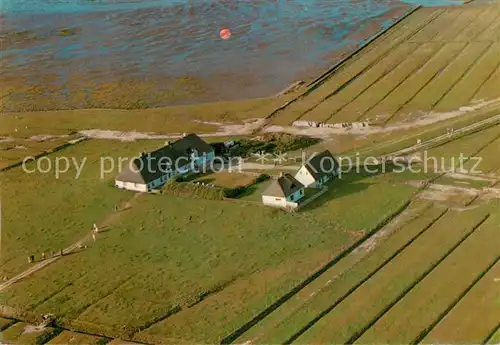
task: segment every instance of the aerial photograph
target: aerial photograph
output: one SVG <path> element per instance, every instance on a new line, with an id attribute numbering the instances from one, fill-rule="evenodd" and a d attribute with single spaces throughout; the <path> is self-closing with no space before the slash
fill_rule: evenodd
<path id="1" fill-rule="evenodd" d="M 500 0 L 0 0 L 0 345 L 87 344 L 202 345 L 467 344 L 500 345 Z"/>

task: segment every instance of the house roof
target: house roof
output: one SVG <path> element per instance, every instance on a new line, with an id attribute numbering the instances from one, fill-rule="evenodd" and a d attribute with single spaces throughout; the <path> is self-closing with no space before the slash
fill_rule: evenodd
<path id="1" fill-rule="evenodd" d="M 290 174 L 286 173 L 275 181 L 274 181 L 264 190 L 263 195 L 267 196 L 282 197 L 287 197 L 291 195 L 304 187 L 304 185 L 297 180 Z"/>
<path id="2" fill-rule="evenodd" d="M 134 159 L 133 163 L 127 162 L 123 168 L 121 173 L 116 177 L 116 180 L 126 182 L 146 184 L 159 178 L 166 173 L 166 170 L 170 167 L 173 169 L 182 167 L 190 163 L 191 153 L 195 150 L 201 155 L 208 153 L 213 152 L 213 148 L 199 137 L 195 134 L 190 134 L 170 144 L 160 148 L 152 152 L 143 154 L 139 157 Z"/>
<path id="3" fill-rule="evenodd" d="M 326 175 L 332 174 L 334 172 L 340 167 L 340 165 L 335 157 L 327 150 L 319 153 L 315 155 L 308 159 L 308 160 L 304 165 L 309 172 L 315 180 L 318 180 Z"/>
<path id="4" fill-rule="evenodd" d="M 174 149 L 180 152 L 188 151 L 193 149 L 197 150 L 199 154 L 208 153 L 213 151 L 213 147 L 207 143 L 197 135 L 192 133 L 185 136 L 181 139 L 171 144 Z"/>

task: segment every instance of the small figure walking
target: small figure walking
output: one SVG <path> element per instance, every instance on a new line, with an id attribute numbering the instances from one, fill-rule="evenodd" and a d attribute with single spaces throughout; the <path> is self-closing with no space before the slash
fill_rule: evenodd
<path id="1" fill-rule="evenodd" d="M 119 208 L 116 204 L 114 208 L 114 209 L 116 213 L 119 209 Z"/>
<path id="2" fill-rule="evenodd" d="M 63 249 L 60 249 L 60 256 L 62 257 L 64 254 Z"/>
<path id="3" fill-rule="evenodd" d="M 96 236 L 94 231 L 92 234 L 92 238 L 95 243 L 96 240 Z"/>
<path id="4" fill-rule="evenodd" d="M 34 261 L 34 255 L 29 255 L 28 259 L 28 263 L 33 263 Z"/>

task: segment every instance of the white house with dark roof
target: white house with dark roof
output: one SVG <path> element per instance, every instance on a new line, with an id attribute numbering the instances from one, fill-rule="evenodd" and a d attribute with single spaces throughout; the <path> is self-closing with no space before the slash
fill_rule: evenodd
<path id="1" fill-rule="evenodd" d="M 340 171 L 340 165 L 335 157 L 327 150 L 326 150 L 309 158 L 306 163 L 302 165 L 295 175 L 295 179 L 302 183 L 305 187 L 316 188 L 320 188 L 330 180 L 338 176 Z"/>
<path id="2" fill-rule="evenodd" d="M 196 167 L 209 163 L 214 157 L 214 151 L 212 147 L 195 134 L 189 134 L 178 140 L 150 153 L 144 153 L 122 167 L 122 170 L 115 179 L 115 185 L 116 187 L 139 192 L 147 192 L 164 184 L 174 177 L 180 175 L 188 173 Z"/>
<path id="3" fill-rule="evenodd" d="M 287 208 L 295 208 L 298 206 L 298 202 L 304 197 L 304 185 L 298 181 L 290 174 L 286 173 L 287 174 L 281 174 L 279 178 L 271 183 L 268 187 L 262 194 L 262 201 L 264 205 Z"/>

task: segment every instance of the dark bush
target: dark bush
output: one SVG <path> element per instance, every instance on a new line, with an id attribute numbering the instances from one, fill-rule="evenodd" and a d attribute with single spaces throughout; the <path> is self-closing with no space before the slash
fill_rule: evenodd
<path id="1" fill-rule="evenodd" d="M 239 195 L 246 191 L 246 187 L 242 186 L 237 186 L 239 187 L 231 188 L 225 188 L 224 191 L 224 196 L 228 198 L 235 198 Z"/>
<path id="2" fill-rule="evenodd" d="M 186 177 L 183 175 L 178 175 L 174 177 L 173 181 L 177 182 L 179 183 L 184 182 L 186 181 Z"/>
<path id="3" fill-rule="evenodd" d="M 222 200 L 224 197 L 224 193 L 222 189 L 218 188 L 213 188 L 206 186 L 189 183 L 172 181 L 172 182 L 167 183 L 163 189 L 163 194 L 166 194 L 184 197 L 201 199 L 214 200 Z"/>
<path id="4" fill-rule="evenodd" d="M 262 174 L 260 175 L 255 179 L 255 183 L 258 183 L 263 182 L 270 179 L 271 178 L 270 175 L 266 174 Z"/>
<path id="5" fill-rule="evenodd" d="M 226 153 L 227 150 L 226 147 L 223 142 L 214 142 L 216 143 L 212 143 L 211 145 L 214 150 L 215 155 L 218 156 L 222 155 L 222 154 Z"/>

